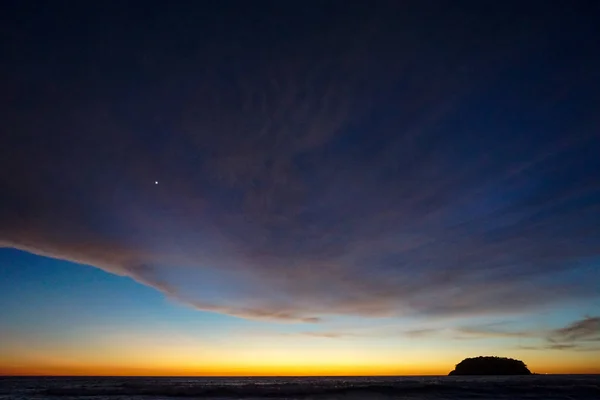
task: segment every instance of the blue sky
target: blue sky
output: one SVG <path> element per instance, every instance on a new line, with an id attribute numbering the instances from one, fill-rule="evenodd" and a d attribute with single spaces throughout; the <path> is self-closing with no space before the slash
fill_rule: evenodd
<path id="1" fill-rule="evenodd" d="M 1 249 L 0 256 L 2 271 L 0 307 L 3 324 L 0 328 L 3 357 L 0 361 L 5 370 L 21 366 L 17 371 L 50 371 L 54 373 L 88 373 L 94 367 L 102 373 L 106 364 L 116 373 L 140 373 L 140 354 L 174 354 L 174 361 L 165 356 L 167 370 L 158 363 L 149 367 L 146 360 L 142 374 L 183 374 L 206 373 L 206 367 L 221 357 L 228 358 L 234 365 L 236 353 L 243 361 L 257 352 L 263 355 L 250 364 L 254 373 L 269 373 L 268 365 L 274 365 L 286 373 L 286 364 L 281 362 L 282 354 L 290 360 L 301 359 L 301 366 L 310 363 L 318 371 L 324 354 L 344 355 L 343 363 L 350 363 L 349 373 L 364 373 L 370 369 L 387 373 L 443 373 L 446 365 L 462 355 L 491 354 L 518 355 L 539 371 L 560 372 L 549 360 L 559 358 L 564 361 L 563 367 L 579 370 L 594 366 L 594 353 L 575 349 L 548 350 L 546 336 L 555 330 L 569 326 L 576 319 L 598 314 L 600 301 L 570 304 L 542 310 L 533 315 L 520 313 L 491 317 L 449 318 L 438 321 L 420 318 L 374 318 L 338 317 L 322 323 L 287 323 L 250 320 L 201 311 L 168 299 L 162 294 L 127 277 L 113 275 L 92 267 L 39 256 L 12 249 Z M 222 366 L 222 373 L 241 373 L 234 368 Z M 180 354 L 191 355 L 189 360 Z"/>
<path id="2" fill-rule="evenodd" d="M 1 115 L 3 128 L 0 150 L 0 257 L 3 350 L 2 369 L 14 373 L 187 373 L 191 374 L 304 373 L 440 373 L 472 352 L 522 356 L 540 371 L 595 371 L 599 329 L 600 185 L 598 4 L 584 1 L 571 5 L 506 2 L 352 3 L 331 1 L 312 8 L 286 2 L 218 4 L 147 4 L 142 15 L 135 5 L 85 4 L 70 7 L 9 5 L 3 25 L 8 34 Z M 547 363 L 554 356 L 565 364 Z"/>

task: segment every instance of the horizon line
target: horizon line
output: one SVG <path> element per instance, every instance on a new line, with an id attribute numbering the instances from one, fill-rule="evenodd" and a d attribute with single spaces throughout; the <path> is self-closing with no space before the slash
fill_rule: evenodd
<path id="1" fill-rule="evenodd" d="M 0 378 L 91 378 L 323 378 L 368 377 L 445 377 L 450 375 L 444 374 L 402 374 L 404 375 L 392 374 L 364 375 L 101 375 L 56 375 L 38 374 L 22 375 L 0 374 Z M 530 375 L 546 375 L 559 376 L 564 375 L 579 376 L 600 375 L 600 373 L 536 373 L 534 372 Z M 489 375 L 468 375 L 471 376 L 491 376 Z M 508 375 L 494 375 L 497 376 L 510 376 Z"/>

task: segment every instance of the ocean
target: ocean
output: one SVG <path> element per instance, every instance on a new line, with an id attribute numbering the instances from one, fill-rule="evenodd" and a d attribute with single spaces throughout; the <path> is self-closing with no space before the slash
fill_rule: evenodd
<path id="1" fill-rule="evenodd" d="M 542 399 L 546 400 L 557 399 L 600 400 L 600 375 L 533 375 L 531 376 L 455 377 L 441 376 L 413 377 L 324 377 L 246 378 L 96 377 L 0 377 L 0 400 L 68 400 L 77 399 L 100 400 L 163 400 L 177 398 L 213 399 L 272 399 L 341 400 L 378 399 L 404 399 L 450 400 L 461 399 Z"/>

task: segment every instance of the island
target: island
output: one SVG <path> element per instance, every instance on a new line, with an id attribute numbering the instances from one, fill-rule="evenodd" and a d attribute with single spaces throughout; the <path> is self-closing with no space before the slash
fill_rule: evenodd
<path id="1" fill-rule="evenodd" d="M 457 364 L 454 370 L 449 373 L 450 376 L 461 375 L 531 375 L 531 373 L 523 361 L 503 357 L 491 356 L 479 356 L 481 357 L 467 358 Z"/>

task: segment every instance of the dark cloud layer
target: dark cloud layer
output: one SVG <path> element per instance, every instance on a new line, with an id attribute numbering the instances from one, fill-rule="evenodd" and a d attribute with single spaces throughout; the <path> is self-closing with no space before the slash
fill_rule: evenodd
<path id="1" fill-rule="evenodd" d="M 600 65 L 595 18 L 598 6 L 584 1 L 563 10 L 558 6 L 531 6 L 465 4 L 460 10 L 450 2 L 392 4 L 385 2 L 355 8 L 333 1 L 316 9 L 274 4 L 268 7 L 146 9 L 142 17 L 134 7 L 84 6 L 28 10 L 14 6 L 2 24 L 9 61 L 2 66 L 2 144 L 0 148 L 0 244 L 91 265 L 133 278 L 195 308 L 249 318 L 315 322 L 330 315 L 392 316 L 399 315 L 447 316 L 521 312 L 558 303 L 599 298 L 598 261 L 600 254 L 600 113 Z"/>

